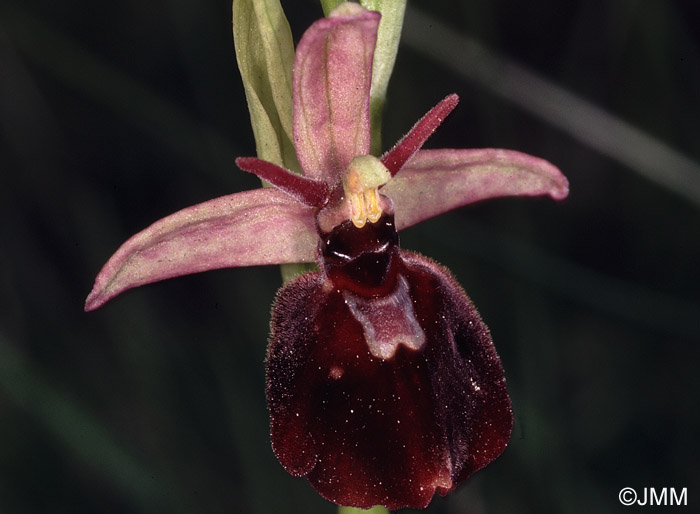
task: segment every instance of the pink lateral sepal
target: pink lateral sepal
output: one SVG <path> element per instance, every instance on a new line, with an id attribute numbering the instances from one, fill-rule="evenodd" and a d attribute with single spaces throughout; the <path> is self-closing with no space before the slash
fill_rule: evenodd
<path id="1" fill-rule="evenodd" d="M 313 262 L 318 238 L 316 231 L 314 208 L 301 204 L 285 193 L 272 188 L 262 188 L 217 198 L 179 211 L 158 221 L 125 242 L 103 267 L 85 304 L 85 311 L 94 310 L 127 289 L 173 277 L 215 269 L 242 266 L 304 262 Z"/>
<path id="2" fill-rule="evenodd" d="M 569 187 L 567 180 L 557 167 L 545 160 L 512 150 L 492 149 L 469 149 L 461 150 L 444 149 L 440 150 L 420 150 L 408 161 L 394 178 L 382 188 L 381 192 L 394 200 L 397 230 L 401 230 L 437 215 L 468 204 L 491 198 L 511 196 L 549 196 L 556 200 L 562 200 L 568 195 Z"/>

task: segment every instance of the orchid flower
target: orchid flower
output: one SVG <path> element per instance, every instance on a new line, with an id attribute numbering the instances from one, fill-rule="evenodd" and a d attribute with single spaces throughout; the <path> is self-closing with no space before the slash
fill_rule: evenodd
<path id="1" fill-rule="evenodd" d="M 236 159 L 237 165 L 276 186 L 222 196 L 167 216 L 129 239 L 103 267 L 86 302 L 86 311 L 95 309 L 127 289 L 168 278 L 217 268 L 316 261 L 321 270 L 302 274 L 282 287 L 274 303 L 266 371 L 272 447 L 283 467 L 294 476 L 305 476 L 322 496 L 338 504 L 366 508 L 380 504 L 390 509 L 426 507 L 436 492 L 443 495 L 503 453 L 511 435 L 513 417 L 503 371 L 488 330 L 469 298 L 447 269 L 425 257 L 399 248 L 398 231 L 451 209 L 494 197 L 547 195 L 559 201 L 568 195 L 568 182 L 556 167 L 541 159 L 509 150 L 421 150 L 422 145 L 458 103 L 457 95 L 448 95 L 424 116 L 392 149 L 379 158 L 370 155 L 370 93 L 373 57 L 380 15 L 354 4 L 346 4 L 312 25 L 304 34 L 295 52 L 293 78 L 293 143 L 303 175 L 296 174 L 274 163 L 252 157 Z"/>

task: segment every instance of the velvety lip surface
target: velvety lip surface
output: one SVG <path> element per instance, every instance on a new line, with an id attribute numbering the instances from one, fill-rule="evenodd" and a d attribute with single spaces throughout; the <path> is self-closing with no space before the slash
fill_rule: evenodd
<path id="1" fill-rule="evenodd" d="M 506 447 L 512 428 L 512 411 L 506 388 L 504 374 L 489 333 L 467 295 L 444 268 L 417 254 L 401 252 L 401 274 L 409 285 L 410 296 L 427 341 L 418 351 L 401 344 L 391 359 L 374 358 L 368 348 L 361 324 L 352 314 L 341 292 L 329 286 L 321 271 L 305 275 L 286 285 L 280 292 L 274 307 L 267 366 L 268 394 L 273 449 L 286 470 L 297 476 L 306 476 L 322 496 L 338 504 L 367 508 L 379 503 L 392 510 L 404 507 L 425 508 L 436 492 L 445 495 L 461 481 L 496 458 Z"/>

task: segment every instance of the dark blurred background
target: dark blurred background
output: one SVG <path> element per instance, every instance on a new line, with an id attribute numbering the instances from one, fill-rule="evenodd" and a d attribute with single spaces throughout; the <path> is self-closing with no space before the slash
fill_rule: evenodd
<path id="1" fill-rule="evenodd" d="M 233 55 L 230 1 L 62 2 L 4 0 L 0 8 L 0 508 L 0 513 L 333 513 L 336 507 L 318 497 L 306 481 L 286 475 L 270 450 L 263 373 L 270 304 L 280 283 L 279 267 L 222 270 L 173 280 L 128 292 L 94 313 L 83 314 L 82 304 L 100 267 L 125 239 L 163 216 L 206 199 L 259 186 L 256 178 L 236 170 L 234 157 L 255 152 L 243 91 Z M 429 142 L 428 147 L 504 147 L 544 157 L 558 165 L 571 181 L 571 197 L 559 204 L 547 199 L 500 199 L 462 209 L 402 232 L 402 245 L 438 260 L 453 270 L 488 322 L 507 373 L 516 416 L 514 436 L 504 455 L 445 499 L 435 499 L 427 513 L 622 513 L 617 494 L 622 487 L 688 488 L 688 507 L 673 510 L 697 512 L 699 501 L 700 366 L 700 237 L 700 4 L 695 1 L 432 0 L 412 3 L 408 36 L 399 54 L 385 115 L 384 147 L 393 143 L 429 108 L 451 91 L 461 95 L 461 105 Z M 296 41 L 321 11 L 316 2 L 284 1 Z M 432 54 L 419 42 L 422 35 L 439 46 Z"/>

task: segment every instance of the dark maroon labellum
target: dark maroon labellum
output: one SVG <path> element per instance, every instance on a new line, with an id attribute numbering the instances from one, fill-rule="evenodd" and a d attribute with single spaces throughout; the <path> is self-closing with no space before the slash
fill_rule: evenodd
<path id="1" fill-rule="evenodd" d="M 420 255 L 400 250 L 392 215 L 385 215 L 377 222 L 358 228 L 346 222 L 322 236 L 320 251 L 324 271 L 302 275 L 282 288 L 274 305 L 267 365 L 267 389 L 273 449 L 287 472 L 306 477 L 322 496 L 338 504 L 366 508 L 380 503 L 390 509 L 426 507 L 436 491 L 443 495 L 502 453 L 512 430 L 512 413 L 503 371 L 488 330 L 468 297 L 446 269 Z"/>
<path id="2" fill-rule="evenodd" d="M 376 223 L 368 223 L 361 229 L 356 228 L 349 219 L 326 234 L 322 234 L 320 249 L 325 272 L 337 289 L 346 289 L 361 296 L 376 296 L 383 295 L 392 290 L 395 284 L 399 253 L 398 234 L 395 228 L 393 216 L 384 214 Z"/>

